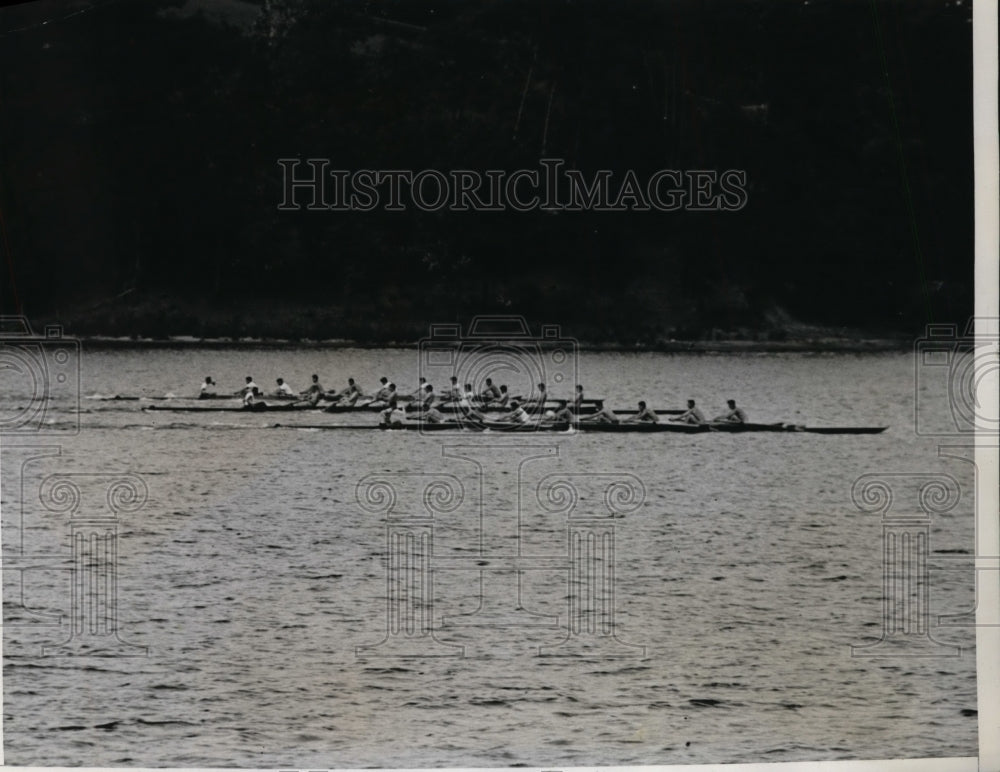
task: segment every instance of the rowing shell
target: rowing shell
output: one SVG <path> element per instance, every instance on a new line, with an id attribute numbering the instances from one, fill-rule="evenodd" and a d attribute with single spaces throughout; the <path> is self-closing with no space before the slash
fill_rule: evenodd
<path id="1" fill-rule="evenodd" d="M 321 411 L 338 414 L 359 413 L 375 413 L 385 411 L 385 404 L 342 406 L 337 405 L 325 406 L 314 406 L 310 404 L 281 404 L 275 405 L 262 402 L 249 407 L 228 405 L 224 406 L 160 405 L 151 405 L 143 409 L 148 410 L 182 412 L 259 412 L 301 410 Z M 458 406 L 443 405 L 436 408 L 439 412 L 446 414 L 458 414 L 462 411 Z M 477 408 L 482 413 L 501 414 L 510 413 L 512 408 Z M 579 411 L 579 415 L 594 415 L 597 411 L 596 406 L 584 406 Z M 654 412 L 663 415 L 674 415 L 684 412 L 676 409 L 665 409 Z M 530 406 L 524 409 L 529 414 L 537 415 L 543 412 L 543 408 Z M 636 409 L 616 411 L 622 415 L 635 415 Z M 418 408 L 407 407 L 407 412 L 419 412 Z"/>
<path id="2" fill-rule="evenodd" d="M 169 412 L 190 412 L 194 413 L 201 412 L 239 412 L 244 413 L 248 412 L 293 411 L 309 410 L 316 411 L 321 411 L 325 408 L 319 406 L 303 405 L 293 403 L 277 405 L 262 403 L 256 403 L 255 405 L 247 407 L 226 406 L 212 407 L 150 405 L 142 409 L 146 411 Z"/>
<path id="3" fill-rule="evenodd" d="M 716 432 L 739 433 L 768 432 L 792 432 L 830 434 L 876 434 L 884 432 L 888 427 L 812 427 L 786 424 L 724 423 L 693 425 L 680 423 L 595 423 L 581 422 L 573 424 L 516 424 L 501 422 L 456 422 L 424 423 L 395 424 L 391 426 L 382 425 L 378 428 L 391 430 L 432 431 L 460 430 L 464 429 L 523 432 L 552 431 L 565 431 L 627 433 L 681 433 L 690 434 Z"/>
<path id="4" fill-rule="evenodd" d="M 394 431 L 495 431 L 521 433 L 579 431 L 584 432 L 635 433 L 677 433 L 694 434 L 718 432 L 727 433 L 751 433 L 758 432 L 836 434 L 880 434 L 889 427 L 813 427 L 777 423 L 773 424 L 706 424 L 698 425 L 675 423 L 601 423 L 517 424 L 502 422 L 469 422 L 447 421 L 438 423 L 422 422 L 397 423 L 392 425 L 358 426 L 326 424 L 312 425 L 290 425 L 274 424 L 275 428 L 330 430 L 361 430 L 370 429 Z"/>

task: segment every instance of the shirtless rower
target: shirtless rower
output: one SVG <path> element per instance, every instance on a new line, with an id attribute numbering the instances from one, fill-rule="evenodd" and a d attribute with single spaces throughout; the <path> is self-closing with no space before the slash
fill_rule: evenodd
<path id="1" fill-rule="evenodd" d="M 687 399 L 687 410 L 680 415 L 669 419 L 672 422 L 678 422 L 698 425 L 706 423 L 705 417 L 700 409 L 696 407 L 695 400 Z"/>
<path id="2" fill-rule="evenodd" d="M 486 406 L 489 408 L 503 408 L 507 407 L 510 401 L 510 397 L 507 385 L 504 384 L 500 386 L 500 394 L 497 398 L 490 401 Z"/>
<path id="3" fill-rule="evenodd" d="M 312 406 L 316 406 L 325 393 L 317 374 L 311 375 L 312 381 L 311 385 L 304 391 L 299 394 L 301 398 L 309 401 Z"/>
<path id="4" fill-rule="evenodd" d="M 572 411 L 568 406 L 568 402 L 564 399 L 560 399 L 556 410 L 552 416 L 546 418 L 546 422 L 559 423 L 566 423 L 570 424 L 574 423 L 576 419 Z"/>
<path id="5" fill-rule="evenodd" d="M 725 413 L 718 416 L 713 420 L 717 422 L 742 423 L 747 423 L 748 419 L 745 411 L 737 407 L 735 400 L 729 399 L 727 403 L 729 410 Z"/>
<path id="6" fill-rule="evenodd" d="M 642 422 L 651 423 L 658 423 L 659 419 L 655 412 L 647 407 L 646 401 L 638 401 L 638 412 L 634 415 L 624 420 L 625 423 L 638 423 Z"/>
<path id="7" fill-rule="evenodd" d="M 488 403 L 493 400 L 499 399 L 501 395 L 501 391 L 493 382 L 491 378 L 486 378 L 485 387 L 480 396 L 483 401 Z"/>
<path id="8" fill-rule="evenodd" d="M 602 400 L 595 400 L 595 405 L 598 411 L 591 415 L 581 417 L 579 420 L 582 422 L 619 423 L 620 419 L 610 408 L 606 408 Z"/>
<path id="9" fill-rule="evenodd" d="M 295 392 L 284 382 L 283 378 L 279 377 L 276 381 L 277 386 L 273 396 L 280 397 L 295 397 Z"/>
<path id="10" fill-rule="evenodd" d="M 206 376 L 204 383 L 200 386 L 199 398 L 205 398 L 214 397 L 216 394 L 214 387 L 218 385 L 214 381 L 211 376 Z"/>

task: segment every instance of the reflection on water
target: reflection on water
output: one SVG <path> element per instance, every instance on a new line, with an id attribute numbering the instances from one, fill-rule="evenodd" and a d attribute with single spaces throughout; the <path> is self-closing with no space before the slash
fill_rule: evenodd
<path id="1" fill-rule="evenodd" d="M 602 765 L 970 755 L 976 752 L 974 640 L 970 627 L 937 627 L 937 616 L 972 609 L 972 505 L 970 496 L 930 521 L 930 619 L 936 640 L 963 647 L 963 656 L 943 658 L 851 658 L 851 645 L 877 640 L 882 628 L 881 520 L 851 502 L 853 481 L 865 474 L 949 474 L 967 491 L 973 482 L 970 464 L 937 456 L 935 441 L 913 433 L 914 369 L 906 355 L 582 355 L 578 369 L 588 394 L 624 408 L 643 398 L 654 407 L 678 407 L 691 396 L 711 415 L 735 397 L 754 421 L 891 426 L 882 435 L 443 435 L 274 428 L 274 415 L 154 413 L 142 410 L 150 402 L 84 400 L 80 434 L 57 437 L 59 454 L 27 460 L 31 453 L 4 446 L 3 469 L 5 753 L 11 764 L 318 766 L 417 766 Z M 278 376 L 303 389 L 314 371 L 328 387 L 343 387 L 349 375 L 370 389 L 384 373 L 407 391 L 417 382 L 416 350 L 84 351 L 83 396 L 194 394 L 205 375 L 234 390 L 248 374 L 268 388 Z M 145 507 L 118 520 L 117 618 L 121 640 L 150 650 L 146 657 L 42 657 L 39 649 L 68 638 L 71 519 L 40 504 L 37 491 L 49 475 L 130 472 L 140 475 L 150 490 Z M 433 513 L 432 545 L 406 554 L 433 565 L 432 584 L 420 585 L 417 564 L 406 564 L 387 581 L 386 516 L 357 505 L 357 482 L 371 474 L 393 477 L 398 499 L 393 520 L 425 523 Z M 643 503 L 599 525 L 614 536 L 614 551 L 581 552 L 604 584 L 588 585 L 568 568 L 579 518 L 606 513 L 600 475 L 625 473 L 642 481 Z M 427 609 L 441 653 L 462 646 L 466 656 L 393 658 L 355 654 L 387 637 L 387 597 Z M 616 633 L 624 645 L 615 657 L 537 657 L 565 639 L 574 608 L 589 608 L 610 597 Z M 464 494 L 459 504 L 425 509 L 417 475 L 452 476 Z M 575 479 L 580 500 L 573 514 L 540 499 L 539 485 L 552 475 Z M 375 422 L 374 416 L 282 415 L 283 424 Z M 492 625 L 464 625 L 486 598 L 499 606 Z M 521 555 L 521 577 L 476 563 Z M 58 403 L 49 418 L 58 421 L 70 406 Z M 39 555 L 56 556 L 18 572 Z"/>

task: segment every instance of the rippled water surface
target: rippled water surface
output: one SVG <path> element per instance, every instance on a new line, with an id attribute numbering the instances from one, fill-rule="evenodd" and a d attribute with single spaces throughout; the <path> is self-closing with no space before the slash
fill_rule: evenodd
<path id="1" fill-rule="evenodd" d="M 3 440 L 4 739 L 7 764 L 36 765 L 411 767 L 686 763 L 976 755 L 976 684 L 972 627 L 941 625 L 939 617 L 973 609 L 973 467 L 914 432 L 914 407 L 949 421 L 942 384 L 916 380 L 912 355 L 730 355 L 580 354 L 579 375 L 589 394 L 625 408 L 644 398 L 655 407 L 680 407 L 690 395 L 712 415 L 734 396 L 756 422 L 890 426 L 884 434 L 539 434 L 326 431 L 295 426 L 374 423 L 373 415 L 192 413 L 144 410 L 181 400 L 108 401 L 98 396 L 192 396 L 205 374 L 234 390 L 248 373 L 268 389 L 279 375 L 301 389 L 315 371 L 327 387 L 342 387 L 350 375 L 369 388 L 385 373 L 407 391 L 416 384 L 416 350 L 230 349 L 84 351 L 80 415 L 65 398 L 48 406 L 45 433 Z M 890 476 L 897 512 L 918 513 L 915 474 L 950 475 L 964 495 L 930 520 L 929 624 L 939 657 L 852 657 L 851 645 L 873 643 L 883 632 L 881 517 L 852 503 L 854 481 L 866 474 Z M 43 506 L 39 493 L 54 474 L 73 475 L 82 491 L 82 516 L 106 516 L 109 473 L 133 473 L 149 488 L 146 506 L 118 517 L 116 590 L 119 657 L 69 656 L 43 649 L 71 638 L 71 514 Z M 358 505 L 358 482 L 373 473 L 395 480 L 395 520 L 415 519 L 433 537 L 429 615 L 435 638 L 416 639 L 421 657 L 386 657 L 387 618 L 387 555 L 386 512 Z M 615 633 L 585 655 L 565 647 L 576 596 L 568 572 L 572 528 L 598 515 L 598 531 L 614 535 L 613 572 L 607 571 Z M 602 496 L 614 475 L 640 481 L 645 496 L 610 518 Z M 436 476 L 455 483 L 429 526 L 422 482 Z M 538 490 L 556 479 L 570 480 L 579 499 L 571 515 Z M 9 414 L 31 397 L 14 389 L 0 397 Z M 520 555 L 522 575 L 492 570 Z"/>

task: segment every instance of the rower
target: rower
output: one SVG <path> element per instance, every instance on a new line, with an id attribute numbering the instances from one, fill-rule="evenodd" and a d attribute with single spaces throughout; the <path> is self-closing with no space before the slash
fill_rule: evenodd
<path id="1" fill-rule="evenodd" d="M 508 386 L 505 384 L 500 386 L 500 396 L 488 403 L 485 407 L 492 408 L 504 408 L 508 405 L 510 396 L 508 390 Z"/>
<path id="2" fill-rule="evenodd" d="M 510 404 L 511 408 L 511 412 L 499 419 L 500 421 L 513 423 L 524 424 L 528 423 L 530 419 L 528 415 L 517 400 L 515 400 Z"/>
<path id="3" fill-rule="evenodd" d="M 309 401 L 312 406 L 316 406 L 325 393 L 317 374 L 311 375 L 312 382 L 308 389 L 300 393 L 301 398 Z"/>
<path id="4" fill-rule="evenodd" d="M 687 399 L 687 410 L 680 415 L 669 419 L 671 421 L 699 425 L 707 422 L 701 410 L 696 407 L 695 400 Z"/>
<path id="5" fill-rule="evenodd" d="M 373 405 L 377 403 L 384 403 L 390 410 L 394 408 L 398 401 L 398 396 L 395 383 L 389 383 L 385 388 L 381 389 L 377 392 L 376 397 L 368 404 Z"/>
<path id="6" fill-rule="evenodd" d="M 425 411 L 430 410 L 435 398 L 432 384 L 426 383 L 423 386 L 423 391 L 421 395 L 418 399 L 420 408 Z"/>
<path id="7" fill-rule="evenodd" d="M 261 400 L 262 395 L 258 387 L 255 385 L 243 395 L 243 407 L 246 409 L 257 409 L 266 407 L 266 403 Z"/>
<path id="8" fill-rule="evenodd" d="M 244 396 L 249 393 L 252 393 L 254 389 L 260 389 L 254 382 L 252 376 L 247 375 L 245 379 L 245 385 L 235 394 L 238 396 Z"/>
<path id="9" fill-rule="evenodd" d="M 462 399 L 463 395 L 462 389 L 459 386 L 457 376 L 451 376 L 450 381 L 450 385 L 442 396 L 442 402 L 458 402 Z"/>
<path id="10" fill-rule="evenodd" d="M 388 426 L 395 427 L 402 426 L 407 417 L 405 411 L 401 408 L 397 406 L 381 412 L 381 419 L 383 424 Z"/>
<path id="11" fill-rule="evenodd" d="M 616 414 L 610 409 L 605 407 L 602 400 L 595 400 L 595 405 L 598 411 L 591 415 L 582 417 L 578 420 L 587 422 L 610 423 L 618 424 L 620 420 Z"/>
<path id="12" fill-rule="evenodd" d="M 420 415 L 420 419 L 426 422 L 433 423 L 441 423 L 446 420 L 444 415 L 436 407 L 430 406 Z"/>
<path id="13" fill-rule="evenodd" d="M 340 394 L 338 398 L 339 403 L 343 405 L 353 406 L 363 394 L 353 378 L 349 378 L 347 387 Z"/>
<path id="14" fill-rule="evenodd" d="M 424 376 L 419 377 L 419 382 L 417 388 L 407 396 L 411 399 L 418 401 L 422 399 L 424 392 L 424 388 L 426 384 L 427 380 Z"/>
<path id="15" fill-rule="evenodd" d="M 744 423 L 748 421 L 746 412 L 736 406 L 735 400 L 729 399 L 727 403 L 729 410 L 725 413 L 718 416 L 713 420 L 717 422 Z"/>
<path id="16" fill-rule="evenodd" d="M 380 387 L 375 393 L 372 400 L 374 402 L 380 402 L 387 401 L 389 394 L 388 379 L 384 376 L 379 379 Z"/>
<path id="17" fill-rule="evenodd" d="M 470 406 L 475 404 L 480 401 L 472 389 L 472 385 L 466 382 L 462 396 L 463 399 L 469 402 Z"/>
<path id="18" fill-rule="evenodd" d="M 383 423 L 390 424 L 392 421 L 392 414 L 398 410 L 398 396 L 395 383 L 390 383 L 386 389 L 387 395 L 385 399 L 386 407 L 381 413 Z"/>
<path id="19" fill-rule="evenodd" d="M 576 419 L 573 413 L 568 406 L 568 402 L 564 399 L 559 399 L 558 407 L 553 416 L 549 420 L 555 423 L 574 423 Z"/>
<path id="20" fill-rule="evenodd" d="M 491 378 L 486 378 L 485 387 L 481 395 L 482 401 L 487 402 L 501 398 L 501 391 L 493 382 Z"/>
<path id="21" fill-rule="evenodd" d="M 536 398 L 540 405 L 544 406 L 548 398 L 545 383 L 539 383 L 537 387 L 538 389 L 538 394 L 537 398 Z"/>
<path id="22" fill-rule="evenodd" d="M 216 394 L 213 387 L 217 385 L 214 381 L 211 376 L 207 376 L 200 388 L 199 398 L 205 398 L 214 397 Z"/>
<path id="23" fill-rule="evenodd" d="M 472 406 L 475 398 L 470 384 L 466 384 L 465 392 L 460 394 L 456 401 L 459 415 L 464 420 L 470 420 L 480 422 L 486 421 L 486 417 Z"/>
<path id="24" fill-rule="evenodd" d="M 658 417 L 655 412 L 648 408 L 646 402 L 640 400 L 638 403 L 638 412 L 633 416 L 625 420 L 625 422 L 632 423 L 646 422 L 649 423 L 658 423 L 659 421 Z"/>
<path id="25" fill-rule="evenodd" d="M 584 399 L 584 390 L 582 384 L 577 384 L 575 388 L 576 389 L 574 397 L 574 410 L 578 415 Z"/>
<path id="26" fill-rule="evenodd" d="M 275 393 L 275 397 L 293 397 L 296 395 L 291 388 L 284 382 L 283 378 L 279 377 L 276 380 L 277 387 Z"/>

